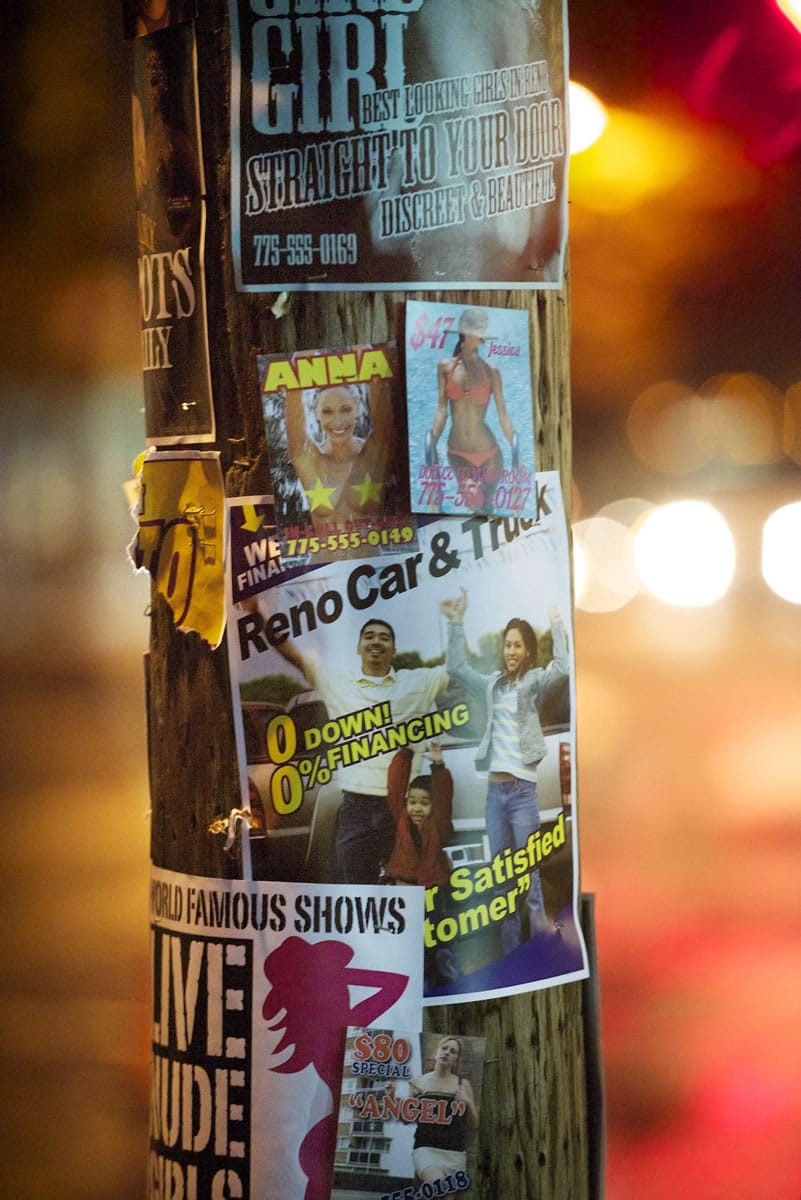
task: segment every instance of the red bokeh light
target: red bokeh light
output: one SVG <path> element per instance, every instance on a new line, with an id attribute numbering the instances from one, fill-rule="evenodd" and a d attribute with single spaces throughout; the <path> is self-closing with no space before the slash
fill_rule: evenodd
<path id="1" fill-rule="evenodd" d="M 788 34 L 787 19 L 801 32 L 801 0 L 731 0 L 725 5 L 704 5 L 697 15 L 691 36 L 682 47 L 672 46 L 656 70 L 658 82 L 684 95 L 692 111 L 703 120 L 732 129 L 742 140 L 747 158 L 765 168 L 789 158 L 801 145 L 799 42 Z"/>

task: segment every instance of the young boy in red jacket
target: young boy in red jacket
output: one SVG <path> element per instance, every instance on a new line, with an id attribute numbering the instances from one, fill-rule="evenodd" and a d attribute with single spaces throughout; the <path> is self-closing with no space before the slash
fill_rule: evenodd
<path id="1" fill-rule="evenodd" d="M 386 870 L 387 876 L 397 884 L 415 884 L 429 887 L 448 884 L 451 866 L 443 848 L 449 841 L 453 833 L 452 817 L 453 780 L 451 774 L 444 765 L 441 745 L 433 741 L 427 752 L 432 764 L 431 774 L 418 776 L 410 781 L 412 753 L 403 749 L 394 756 L 389 768 L 387 803 L 396 825 L 395 843 Z"/>
<path id="2" fill-rule="evenodd" d="M 394 883 L 439 888 L 433 899 L 434 909 L 441 918 L 448 910 L 448 888 L 451 865 L 444 848 L 453 835 L 452 815 L 453 781 L 450 771 L 444 766 L 441 745 L 433 741 L 426 753 L 432 764 L 430 775 L 418 775 L 410 781 L 412 754 L 407 750 L 398 751 L 391 763 L 388 772 L 388 804 L 396 823 L 395 843 L 386 870 L 387 878 Z M 427 992 L 458 979 L 462 973 L 455 950 L 447 946 L 424 950 L 425 987 Z"/>

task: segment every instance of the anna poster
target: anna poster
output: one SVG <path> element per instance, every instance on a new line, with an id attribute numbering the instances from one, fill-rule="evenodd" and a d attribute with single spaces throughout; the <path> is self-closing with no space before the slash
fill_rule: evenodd
<path id="1" fill-rule="evenodd" d="M 298 350 L 290 354 L 257 355 L 256 361 L 266 440 L 268 444 L 276 519 L 286 559 L 311 556 L 314 561 L 392 552 L 413 542 L 416 524 L 408 515 L 405 410 L 397 349 L 393 344 L 364 345 Z"/>

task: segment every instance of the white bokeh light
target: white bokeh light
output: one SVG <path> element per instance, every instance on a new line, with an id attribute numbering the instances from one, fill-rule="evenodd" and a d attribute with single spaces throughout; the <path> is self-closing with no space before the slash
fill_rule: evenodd
<path id="1" fill-rule="evenodd" d="M 777 0 L 777 6 L 798 30 L 801 30 L 801 4 L 800 0 Z"/>
<path id="2" fill-rule="evenodd" d="M 602 135 L 607 122 L 606 111 L 601 101 L 588 88 L 571 80 L 569 84 L 569 103 L 570 125 L 569 149 L 571 154 L 577 154 L 588 148 Z"/>
<path id="3" fill-rule="evenodd" d="M 579 553 L 582 557 L 582 570 L 581 587 L 576 589 L 576 606 L 586 611 L 610 612 L 622 607 L 636 595 L 640 587 L 633 555 L 634 538 L 630 529 L 620 522 L 604 517 L 597 516 L 573 524 L 574 546 L 574 561 Z"/>
<path id="4" fill-rule="evenodd" d="M 655 509 L 645 518 L 637 534 L 635 544 L 635 560 L 642 583 L 649 592 L 664 603 L 680 607 L 697 607 L 713 603 L 725 594 L 733 577 L 736 559 L 734 539 L 723 517 L 712 505 L 702 501 L 684 500 L 665 505 Z"/>
<path id="5" fill-rule="evenodd" d="M 774 511 L 764 524 L 762 540 L 762 575 L 773 592 L 789 602 L 801 604 L 801 502 L 795 502 Z"/>

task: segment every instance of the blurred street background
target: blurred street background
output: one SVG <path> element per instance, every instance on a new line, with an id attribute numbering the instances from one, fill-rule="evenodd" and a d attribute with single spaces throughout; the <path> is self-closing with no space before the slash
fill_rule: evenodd
<path id="1" fill-rule="evenodd" d="M 801 737 L 801 526 L 791 507 L 801 499 L 801 34 L 773 0 L 573 0 L 570 6 L 571 78 L 591 89 L 606 108 L 604 133 L 571 161 L 571 248 L 580 826 L 583 890 L 595 892 L 608 1121 L 607 1200 L 795 1200 L 801 1193 Z M 31 2 L 3 16 L 5 57 L 0 113 L 6 168 L 0 227 L 2 358 L 0 362 L 0 686 L 6 915 L 0 987 L 3 1146 L 0 1193 L 18 1200 L 131 1200 L 144 1194 L 148 1099 L 147 786 L 142 658 L 147 642 L 148 585 L 131 573 L 124 551 L 133 531 L 122 487 L 143 444 L 127 54 L 119 5 Z M 765 521 L 787 508 L 787 528 L 766 541 Z"/>

